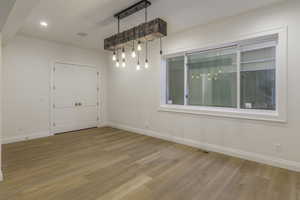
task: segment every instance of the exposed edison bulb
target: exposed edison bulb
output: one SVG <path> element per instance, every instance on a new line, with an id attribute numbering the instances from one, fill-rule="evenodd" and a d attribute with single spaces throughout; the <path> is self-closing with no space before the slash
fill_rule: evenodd
<path id="1" fill-rule="evenodd" d="M 149 68 L 149 64 L 147 59 L 146 58 L 145 64 L 145 68 L 148 69 Z"/>
<path id="2" fill-rule="evenodd" d="M 136 57 L 136 53 L 133 48 L 131 56 L 133 57 L 131 58 L 135 58 Z"/>
<path id="3" fill-rule="evenodd" d="M 119 67 L 120 65 L 119 60 L 117 60 L 116 65 L 116 67 Z"/>
<path id="4" fill-rule="evenodd" d="M 137 50 L 140 51 L 142 50 L 141 43 L 142 42 L 138 41 Z"/>
<path id="5" fill-rule="evenodd" d="M 122 67 L 125 68 L 126 67 L 126 63 L 124 58 L 122 62 Z"/>
<path id="6" fill-rule="evenodd" d="M 48 23 L 44 21 L 40 21 L 40 25 L 45 28 L 48 26 Z"/>
<path id="7" fill-rule="evenodd" d="M 139 70 L 141 69 L 139 61 L 136 68 L 136 70 L 140 71 Z"/>
<path id="8" fill-rule="evenodd" d="M 126 55 L 125 53 L 125 49 L 123 47 L 122 51 L 122 55 L 121 53 L 122 59 L 125 59 Z"/>
<path id="9" fill-rule="evenodd" d="M 113 53 L 112 60 L 115 61 L 116 61 L 116 55 L 115 50 Z"/>

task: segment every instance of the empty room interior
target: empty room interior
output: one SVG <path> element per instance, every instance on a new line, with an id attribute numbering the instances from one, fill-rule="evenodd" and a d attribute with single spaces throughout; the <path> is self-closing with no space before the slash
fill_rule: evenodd
<path id="1" fill-rule="evenodd" d="M 300 200 L 300 78 L 300 0 L 294 0 L 67 0 L 0 0 L 0 200 Z"/>

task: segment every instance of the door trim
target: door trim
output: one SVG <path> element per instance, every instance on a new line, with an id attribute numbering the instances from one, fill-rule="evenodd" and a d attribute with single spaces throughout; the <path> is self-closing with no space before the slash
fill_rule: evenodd
<path id="1" fill-rule="evenodd" d="M 54 109 L 53 104 L 54 106 L 54 73 L 55 65 L 58 64 L 63 64 L 72 65 L 78 67 L 85 67 L 92 68 L 96 69 L 97 75 L 97 88 L 99 88 L 97 94 L 97 100 L 98 104 L 97 109 L 97 113 L 99 117 L 98 121 L 98 125 L 101 124 L 102 120 L 103 120 L 102 111 L 102 98 L 101 91 L 103 91 L 102 86 L 102 74 L 100 69 L 99 71 L 99 67 L 95 66 L 96 65 L 83 64 L 71 62 L 59 61 L 55 61 L 50 64 L 50 72 L 49 91 L 50 95 L 49 96 L 49 129 L 50 135 L 54 135 L 53 124 L 54 126 Z"/>

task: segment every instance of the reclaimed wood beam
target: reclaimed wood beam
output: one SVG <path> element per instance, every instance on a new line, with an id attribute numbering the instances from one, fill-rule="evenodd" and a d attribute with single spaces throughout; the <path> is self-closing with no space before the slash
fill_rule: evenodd
<path id="1" fill-rule="evenodd" d="M 134 40 L 139 40 L 142 42 L 147 40 L 148 41 L 167 36 L 167 23 L 163 20 L 159 18 L 157 18 L 153 20 L 139 25 L 130 29 L 114 35 L 104 40 L 104 49 L 107 50 L 113 51 L 117 49 L 119 49 L 123 47 Z"/>

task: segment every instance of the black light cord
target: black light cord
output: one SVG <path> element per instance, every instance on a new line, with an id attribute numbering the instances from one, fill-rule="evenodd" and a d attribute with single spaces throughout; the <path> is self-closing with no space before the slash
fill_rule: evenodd
<path id="1" fill-rule="evenodd" d="M 163 53 L 162 48 L 162 38 L 160 36 L 160 55 L 164 54 Z"/>

